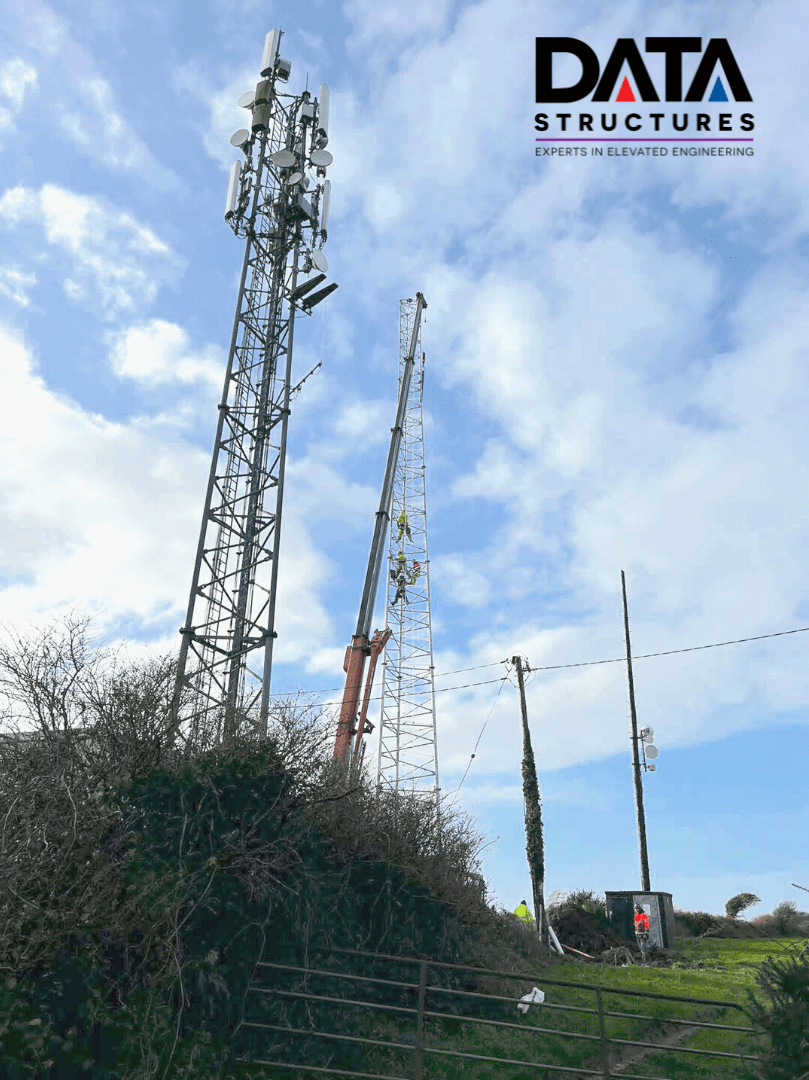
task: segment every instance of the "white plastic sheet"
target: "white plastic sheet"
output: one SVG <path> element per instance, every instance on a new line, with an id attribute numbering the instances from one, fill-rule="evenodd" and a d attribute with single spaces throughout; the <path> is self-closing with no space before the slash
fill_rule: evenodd
<path id="1" fill-rule="evenodd" d="M 545 993 L 536 987 L 534 987 L 531 993 L 524 995 L 516 1007 L 525 1015 L 529 1008 L 531 1003 L 542 1004 L 545 998 Z"/>

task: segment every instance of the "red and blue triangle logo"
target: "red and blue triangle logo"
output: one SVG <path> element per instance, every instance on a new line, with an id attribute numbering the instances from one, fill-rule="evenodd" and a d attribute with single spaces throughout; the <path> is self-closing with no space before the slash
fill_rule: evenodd
<path id="1" fill-rule="evenodd" d="M 720 78 L 718 76 L 708 101 L 728 101 L 727 95 Z"/>
<path id="2" fill-rule="evenodd" d="M 636 99 L 633 93 L 627 77 L 624 77 L 618 94 L 615 100 L 618 102 L 635 102 Z"/>

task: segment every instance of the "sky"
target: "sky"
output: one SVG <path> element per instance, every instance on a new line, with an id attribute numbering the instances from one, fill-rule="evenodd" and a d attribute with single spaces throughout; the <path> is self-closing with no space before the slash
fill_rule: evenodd
<path id="1" fill-rule="evenodd" d="M 236 99 L 257 82 L 265 33 L 279 26 L 293 91 L 329 84 L 332 200 L 327 255 L 338 292 L 295 327 L 296 378 L 323 362 L 298 396 L 290 422 L 272 690 L 311 690 L 332 701 L 354 627 L 395 407 L 399 299 L 425 293 L 425 450 L 435 671 L 474 670 L 436 679 L 440 788 L 478 823 L 491 900 L 510 909 L 532 896 L 524 847 L 519 696 L 500 663 L 518 652 L 536 669 L 526 693 L 545 824 L 546 895 L 556 890 L 640 888 L 626 673 L 624 655 L 620 570 L 625 570 L 634 654 L 658 653 L 809 627 L 807 277 L 807 148 L 803 82 L 809 25 L 798 0 L 736 3 L 448 2 L 291 2 L 138 0 L 5 0 L 0 54 L 0 625 L 23 631 L 80 608 L 106 636 L 138 653 L 176 651 L 185 614 L 243 250 L 223 219 L 233 132 L 245 123 Z M 671 892 L 676 907 L 722 913 L 727 898 L 747 890 L 761 897 L 752 917 L 809 888 L 808 635 L 801 633 L 635 661 L 638 723 L 653 726 L 660 755 L 643 781 L 652 889 Z M 604 67 L 617 38 L 634 38 L 663 100 L 664 56 L 643 51 L 647 35 L 727 38 L 753 101 L 620 102 L 549 104 L 535 102 L 535 38 L 572 37 L 588 43 Z M 562 138 L 556 111 L 601 113 L 641 116 L 643 143 L 539 143 L 534 116 L 542 109 L 552 118 L 544 137 Z M 652 143 L 651 110 L 665 114 L 659 137 L 675 137 L 668 115 L 707 113 L 716 139 L 719 113 L 754 116 L 751 143 Z M 675 147 L 749 146 L 753 155 L 685 156 Z M 576 81 L 576 60 L 559 58 L 554 86 Z M 540 146 L 584 147 L 588 154 L 536 155 Z M 621 147 L 669 149 L 669 154 L 620 154 Z M 700 58 L 685 54 L 684 89 Z"/>

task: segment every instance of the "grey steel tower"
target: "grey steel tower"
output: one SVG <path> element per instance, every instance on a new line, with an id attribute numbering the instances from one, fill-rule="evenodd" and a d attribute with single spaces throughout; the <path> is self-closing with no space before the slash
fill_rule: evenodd
<path id="1" fill-rule="evenodd" d="M 320 288 L 328 267 L 321 249 L 327 237 L 331 182 L 324 178 L 333 156 L 327 151 L 329 95 L 325 84 L 316 99 L 307 91 L 297 96 L 282 92 L 292 65 L 279 55 L 280 30 L 267 33 L 258 85 L 238 100 L 249 116 L 248 126 L 234 133 L 230 143 L 244 154 L 232 167 L 224 218 L 246 243 L 210 471 L 175 684 L 173 730 L 183 721 L 191 721 L 193 731 L 228 731 L 234 724 L 237 709 L 251 708 L 260 701 L 259 726 L 266 735 L 273 651 L 279 551 L 290 406 L 294 320 L 297 312 L 307 313 L 337 287 L 336 283 Z M 190 712 L 179 715 L 183 689 L 189 690 Z"/>
<path id="2" fill-rule="evenodd" d="M 439 796 L 434 679 L 431 620 L 422 402 L 425 361 L 419 324 L 415 367 L 409 390 L 400 451 L 396 468 L 390 519 L 387 590 L 387 627 L 392 631 L 384 654 L 377 779 L 379 788 L 410 789 Z M 400 386 L 416 313 L 416 301 L 409 299 L 400 301 L 399 378 Z"/>

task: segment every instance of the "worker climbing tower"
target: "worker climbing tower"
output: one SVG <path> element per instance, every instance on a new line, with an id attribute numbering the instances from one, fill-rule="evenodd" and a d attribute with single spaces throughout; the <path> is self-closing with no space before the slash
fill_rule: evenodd
<path id="1" fill-rule="evenodd" d="M 377 780 L 379 788 L 414 790 L 439 797 L 439 789 L 430 598 L 422 402 L 425 355 L 421 344 L 421 322 L 417 328 L 416 364 L 410 386 L 394 482 L 389 530 L 386 627 L 392 632 L 384 652 Z M 400 300 L 399 349 L 399 382 L 400 388 L 417 309 L 416 300 Z"/>
<path id="2" fill-rule="evenodd" d="M 181 629 L 182 640 L 173 700 L 173 732 L 189 720 L 193 731 L 222 733 L 233 727 L 237 711 L 260 703 L 259 728 L 266 735 L 275 626 L 278 563 L 290 401 L 298 387 L 292 387 L 292 351 L 295 314 L 307 314 L 338 285 L 321 286 L 328 267 L 321 249 L 327 238 L 331 182 L 324 177 L 333 157 L 327 150 L 329 95 L 325 84 L 314 99 L 308 90 L 297 96 L 282 92 L 292 65 L 279 55 L 280 30 L 267 33 L 257 88 L 242 95 L 238 104 L 247 111 L 248 123 L 229 140 L 243 155 L 232 167 L 224 217 L 245 245 L 234 320 L 185 625 Z M 181 698 L 190 702 L 180 714 Z"/>

